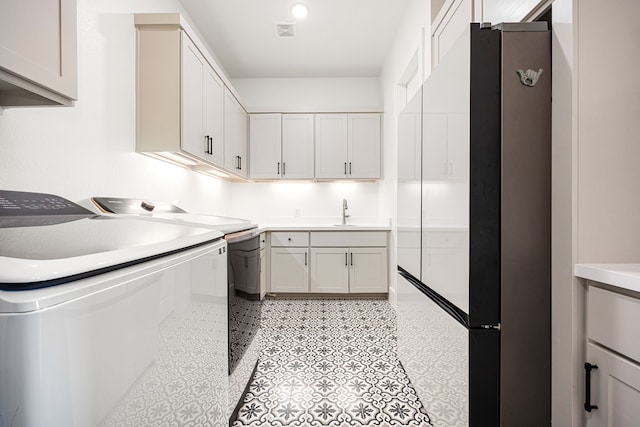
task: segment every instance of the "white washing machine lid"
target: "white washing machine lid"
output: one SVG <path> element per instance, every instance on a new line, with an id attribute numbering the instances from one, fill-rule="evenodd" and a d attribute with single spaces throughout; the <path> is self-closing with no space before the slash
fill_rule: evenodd
<path id="1" fill-rule="evenodd" d="M 185 250 L 221 239 L 224 234 L 209 228 L 145 221 L 129 218 L 112 218 L 96 215 L 60 197 L 36 193 L 0 191 L 0 290 L 26 290 L 52 286 L 114 270 Z"/>
<path id="2" fill-rule="evenodd" d="M 98 213 L 129 217 L 137 217 L 141 219 L 172 223 L 179 222 L 185 225 L 202 226 L 218 230 L 225 235 L 256 228 L 258 224 L 250 220 L 229 217 L 188 213 L 177 206 L 165 202 L 151 201 L 139 199 L 104 197 L 93 197 L 90 204 L 80 202 L 87 207 Z"/>

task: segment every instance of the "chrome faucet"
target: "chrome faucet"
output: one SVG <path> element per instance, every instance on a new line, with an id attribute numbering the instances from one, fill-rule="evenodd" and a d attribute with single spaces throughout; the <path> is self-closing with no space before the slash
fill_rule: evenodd
<path id="1" fill-rule="evenodd" d="M 346 225 L 346 218 L 350 217 L 350 215 L 345 213 L 348 208 L 347 200 L 345 199 L 343 199 L 342 214 L 342 225 Z"/>

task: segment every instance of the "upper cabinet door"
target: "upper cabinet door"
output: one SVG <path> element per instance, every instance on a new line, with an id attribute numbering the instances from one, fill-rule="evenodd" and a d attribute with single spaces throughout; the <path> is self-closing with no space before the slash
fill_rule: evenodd
<path id="1" fill-rule="evenodd" d="M 348 114 L 348 164 L 347 169 L 349 178 L 360 179 L 376 179 L 380 177 L 380 114 L 377 113 L 373 114 Z"/>
<path id="2" fill-rule="evenodd" d="M 182 100 L 181 119 L 182 123 L 181 148 L 185 151 L 199 157 L 205 157 L 205 153 L 208 153 L 208 146 L 203 134 L 203 70 L 206 64 L 204 59 L 189 37 L 183 34 L 182 41 Z"/>
<path id="3" fill-rule="evenodd" d="M 5 106 L 38 105 L 55 104 L 70 105 L 77 97 L 77 49 L 76 0 L 22 0 L 18 1 L 4 0 L 0 3 L 0 82 L 0 105 Z"/>
<path id="4" fill-rule="evenodd" d="M 223 108 L 224 84 L 215 71 L 208 64 L 204 64 L 203 85 L 203 132 L 207 145 L 207 159 L 216 165 L 223 166 Z"/>
<path id="5" fill-rule="evenodd" d="M 247 154 L 247 115 L 244 109 L 230 91 L 225 90 L 224 109 L 224 142 L 225 160 L 224 167 L 229 171 L 242 177 L 247 177 L 248 163 Z"/>
<path id="6" fill-rule="evenodd" d="M 287 179 L 314 179 L 314 114 L 284 114 L 282 117 L 282 173 L 281 177 Z"/>
<path id="7" fill-rule="evenodd" d="M 317 114 L 315 117 L 315 177 L 319 179 L 339 179 L 348 177 L 347 144 L 347 132 L 348 122 L 346 114 Z"/>
<path id="8" fill-rule="evenodd" d="M 282 115 L 278 113 L 274 114 L 250 114 L 249 134 L 251 163 L 250 168 L 250 177 L 253 179 L 276 179 L 281 177 L 283 168 L 281 157 L 282 135 Z"/>

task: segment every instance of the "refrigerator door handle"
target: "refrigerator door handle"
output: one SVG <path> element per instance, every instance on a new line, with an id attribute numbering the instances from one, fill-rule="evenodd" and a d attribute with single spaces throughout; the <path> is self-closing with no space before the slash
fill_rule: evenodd
<path id="1" fill-rule="evenodd" d="M 587 362 L 586 361 L 584 365 L 585 373 L 585 400 L 584 407 L 585 411 L 590 412 L 594 409 L 598 409 L 598 405 L 591 405 L 591 371 L 599 368 L 598 366 Z"/>

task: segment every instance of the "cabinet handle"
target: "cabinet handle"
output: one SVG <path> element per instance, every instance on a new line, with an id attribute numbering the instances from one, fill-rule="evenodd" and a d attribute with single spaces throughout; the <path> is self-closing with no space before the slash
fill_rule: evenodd
<path id="1" fill-rule="evenodd" d="M 350 161 L 349 163 L 349 175 L 353 174 L 352 173 L 352 165 Z"/>
<path id="2" fill-rule="evenodd" d="M 282 164 L 282 175 L 284 176 L 286 173 L 286 164 L 284 161 Z"/>
<path id="3" fill-rule="evenodd" d="M 591 371 L 599 368 L 598 366 L 585 362 L 584 366 L 585 372 L 585 400 L 584 407 L 585 411 L 590 412 L 594 409 L 598 409 L 598 405 L 591 405 Z"/>
<path id="4" fill-rule="evenodd" d="M 242 170 L 242 158 L 241 156 L 237 156 L 239 157 L 239 169 Z"/>
<path id="5" fill-rule="evenodd" d="M 211 155 L 213 154 L 212 149 L 212 137 L 208 137 L 208 147 L 209 153 L 207 153 Z"/>
<path id="6" fill-rule="evenodd" d="M 207 154 L 209 154 L 209 136 L 207 135 L 205 135 L 205 141 L 206 145 L 205 152 Z"/>
<path id="7" fill-rule="evenodd" d="M 280 162 L 278 162 L 277 165 L 277 175 L 280 175 Z"/>
<path id="8" fill-rule="evenodd" d="M 344 166 L 344 174 L 347 175 L 347 164 L 345 161 Z"/>
<path id="9" fill-rule="evenodd" d="M 353 253 L 350 253 L 350 265 L 353 266 Z"/>
<path id="10" fill-rule="evenodd" d="M 348 266 L 348 255 L 349 254 L 345 253 L 345 266 Z"/>
<path id="11" fill-rule="evenodd" d="M 307 252 L 305 252 L 305 266 L 307 266 Z"/>

